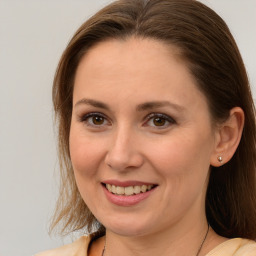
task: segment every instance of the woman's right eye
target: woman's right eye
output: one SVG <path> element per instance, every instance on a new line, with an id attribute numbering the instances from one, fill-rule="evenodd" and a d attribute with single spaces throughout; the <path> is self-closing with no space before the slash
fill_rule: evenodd
<path id="1" fill-rule="evenodd" d="M 88 126 L 99 128 L 106 125 L 109 125 L 109 122 L 105 116 L 99 113 L 89 113 L 85 115 L 83 115 L 80 119 L 80 121 L 84 123 Z"/>

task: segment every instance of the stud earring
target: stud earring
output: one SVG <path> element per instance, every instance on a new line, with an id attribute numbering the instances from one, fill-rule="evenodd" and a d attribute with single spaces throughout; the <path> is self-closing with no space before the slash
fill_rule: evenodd
<path id="1" fill-rule="evenodd" d="M 220 163 L 224 160 L 223 159 L 222 156 L 218 156 L 217 158 Z"/>

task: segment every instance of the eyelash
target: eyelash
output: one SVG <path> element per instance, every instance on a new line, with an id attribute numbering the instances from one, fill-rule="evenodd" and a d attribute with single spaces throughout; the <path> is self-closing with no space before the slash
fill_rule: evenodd
<path id="1" fill-rule="evenodd" d="M 108 122 L 106 116 L 101 113 L 97 112 L 92 112 L 87 114 L 86 114 L 81 117 L 79 121 L 84 123 L 88 126 L 94 127 L 97 128 L 101 128 L 102 126 L 102 125 L 98 125 L 91 123 L 93 122 L 92 118 L 94 118 L 98 117 L 103 119 L 103 120 Z M 90 119 L 91 117 L 91 121 Z M 104 125 L 106 124 L 102 124 Z"/>
<path id="2" fill-rule="evenodd" d="M 157 129 L 164 129 L 168 127 L 169 127 L 170 124 L 176 124 L 176 121 L 171 117 L 165 114 L 159 113 L 150 113 L 145 119 L 145 123 L 144 121 L 143 126 L 146 126 L 153 127 Z M 79 121 L 84 123 L 88 126 L 95 128 L 103 128 L 101 127 L 106 125 L 106 123 L 104 122 L 110 123 L 107 118 L 106 116 L 101 113 L 97 112 L 91 112 L 79 118 Z M 164 125 L 156 126 L 158 125 L 151 125 L 147 124 L 151 121 L 154 122 L 154 118 L 158 118 L 163 120 L 161 121 L 164 121 Z M 102 119 L 104 123 L 98 125 L 94 123 L 93 122 L 92 118 L 100 118 Z M 167 122 L 168 124 L 165 123 Z"/>
<path id="3" fill-rule="evenodd" d="M 157 129 L 164 129 L 168 127 L 169 127 L 170 124 L 176 124 L 176 122 L 173 118 L 168 115 L 160 113 L 153 113 L 149 114 L 146 118 L 146 120 L 145 125 L 142 126 L 149 126 L 151 125 L 148 125 L 148 122 L 151 121 L 153 122 L 155 118 L 157 118 L 162 119 L 165 123 L 164 123 L 163 127 L 162 125 L 160 126 L 155 125 L 151 127 L 153 127 Z M 169 123 L 167 124 L 165 124 L 167 122 Z"/>

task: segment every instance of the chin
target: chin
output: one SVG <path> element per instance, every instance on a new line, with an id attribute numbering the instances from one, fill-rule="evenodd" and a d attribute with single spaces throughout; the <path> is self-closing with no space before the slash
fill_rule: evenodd
<path id="1" fill-rule="evenodd" d="M 147 234 L 147 231 L 143 228 L 127 227 L 110 227 L 106 229 L 110 230 L 113 234 L 114 233 L 120 236 L 132 237 L 136 237 L 143 236 Z"/>
<path id="2" fill-rule="evenodd" d="M 116 219 L 107 221 L 106 220 L 102 222 L 105 227 L 110 231 L 121 236 L 141 236 L 145 235 L 149 232 L 150 226 L 151 225 L 144 220 L 143 222 L 141 219 L 139 219 L 135 220 L 134 218 L 130 219 L 123 219 L 121 218 L 117 220 L 117 217 Z"/>

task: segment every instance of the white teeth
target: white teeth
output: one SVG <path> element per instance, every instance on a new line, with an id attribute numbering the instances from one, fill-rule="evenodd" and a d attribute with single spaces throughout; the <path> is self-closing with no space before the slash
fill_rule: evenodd
<path id="1" fill-rule="evenodd" d="M 114 185 L 112 185 L 112 187 L 111 191 L 114 193 L 116 193 L 116 186 Z"/>
<path id="2" fill-rule="evenodd" d="M 143 193 L 152 189 L 153 187 L 153 185 L 149 185 L 135 186 L 122 187 L 108 184 L 106 184 L 106 189 L 107 187 L 108 191 L 114 194 L 121 195 L 125 195 L 129 196 L 135 194 Z"/>
<path id="3" fill-rule="evenodd" d="M 141 191 L 141 187 L 139 186 L 134 186 L 134 192 L 135 194 L 139 194 Z"/>
<path id="4" fill-rule="evenodd" d="M 125 187 L 125 195 L 132 195 L 133 193 L 133 187 L 131 186 L 127 187 Z"/>
<path id="5" fill-rule="evenodd" d="M 141 192 L 146 192 L 147 190 L 147 185 L 142 185 L 141 190 Z"/>
<path id="6" fill-rule="evenodd" d="M 116 186 L 116 194 L 123 195 L 125 192 L 125 188 L 124 187 Z M 112 191 L 111 190 L 111 192 L 112 192 Z"/>

